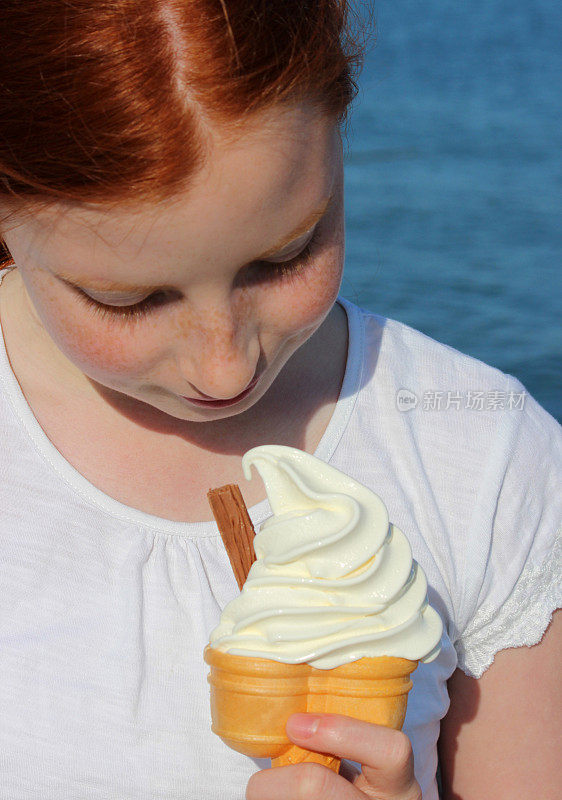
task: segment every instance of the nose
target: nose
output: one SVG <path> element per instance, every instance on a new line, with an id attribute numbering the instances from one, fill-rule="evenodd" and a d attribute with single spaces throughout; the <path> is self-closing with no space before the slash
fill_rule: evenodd
<path id="1" fill-rule="evenodd" d="M 228 400 L 236 397 L 250 386 L 257 374 L 261 349 L 257 331 L 253 329 L 251 320 L 248 315 L 229 308 L 213 308 L 208 307 L 196 316 L 191 315 L 178 347 L 178 363 L 181 374 L 185 382 L 182 394 L 187 397 L 206 400 Z"/>

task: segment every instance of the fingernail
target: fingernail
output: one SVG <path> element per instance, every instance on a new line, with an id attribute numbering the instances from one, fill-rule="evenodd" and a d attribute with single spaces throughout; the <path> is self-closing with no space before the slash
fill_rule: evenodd
<path id="1" fill-rule="evenodd" d="M 294 714 L 289 719 L 287 723 L 288 734 L 302 738 L 308 738 L 312 736 L 317 732 L 320 721 L 320 717 L 309 714 Z"/>

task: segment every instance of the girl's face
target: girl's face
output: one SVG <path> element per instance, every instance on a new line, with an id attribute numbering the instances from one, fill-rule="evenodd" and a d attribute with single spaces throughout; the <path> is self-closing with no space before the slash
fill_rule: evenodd
<path id="1" fill-rule="evenodd" d="M 339 290 L 343 264 L 343 177 L 340 136 L 337 124 L 304 106 L 264 115 L 235 143 L 216 138 L 205 168 L 191 181 L 188 191 L 166 204 L 106 209 L 56 205 L 26 218 L 3 233 L 32 303 L 30 310 L 68 363 L 96 383 L 139 400 L 182 420 L 207 421 L 233 416 L 247 410 L 263 396 L 294 352 L 317 330 L 333 306 Z"/>

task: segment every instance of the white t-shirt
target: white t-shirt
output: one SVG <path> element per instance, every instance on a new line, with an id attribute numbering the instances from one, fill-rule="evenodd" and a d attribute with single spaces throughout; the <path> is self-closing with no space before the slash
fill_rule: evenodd
<path id="1" fill-rule="evenodd" d="M 0 799 L 18 800 L 243 800 L 249 775 L 270 764 L 231 751 L 210 729 L 209 694 L 203 650 L 223 608 L 239 591 L 214 522 L 188 523 L 166 520 L 122 504 L 96 488 L 70 465 L 46 437 L 21 392 L 0 339 Z M 413 742 L 416 774 L 426 800 L 437 800 L 436 771 L 439 722 L 448 709 L 446 681 L 458 665 L 469 675 L 480 676 L 500 649 L 538 643 L 560 601 L 560 530 L 562 514 L 562 430 L 514 378 L 439 343 L 401 323 L 366 312 L 342 299 L 349 323 L 349 353 L 342 393 L 316 454 L 374 490 L 385 502 L 391 520 L 408 535 L 415 557 L 428 577 L 430 601 L 446 624 L 439 658 L 415 670 L 404 729 Z M 255 527 L 270 514 L 267 500 L 249 509 Z"/>

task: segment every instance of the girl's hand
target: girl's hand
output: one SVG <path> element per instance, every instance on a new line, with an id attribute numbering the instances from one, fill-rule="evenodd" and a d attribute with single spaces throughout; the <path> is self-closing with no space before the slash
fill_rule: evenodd
<path id="1" fill-rule="evenodd" d="M 292 741 L 299 746 L 349 759 L 362 764 L 362 772 L 349 780 L 326 767 L 315 763 L 306 763 L 263 770 L 251 776 L 246 793 L 246 800 L 364 800 L 368 798 L 379 800 L 422 800 L 421 789 L 414 776 L 412 748 L 408 737 L 401 732 L 336 714 L 293 714 L 287 722 L 287 732 Z"/>

